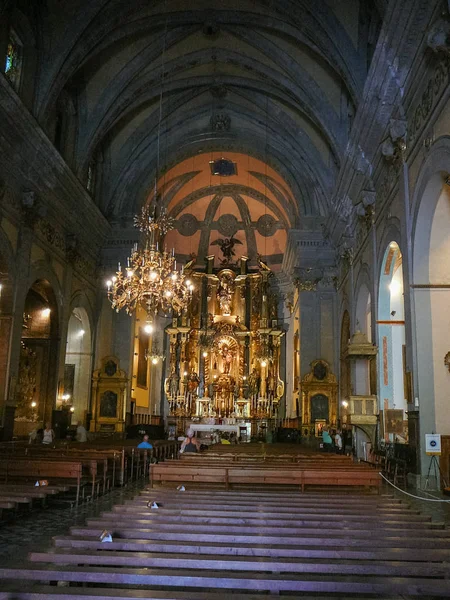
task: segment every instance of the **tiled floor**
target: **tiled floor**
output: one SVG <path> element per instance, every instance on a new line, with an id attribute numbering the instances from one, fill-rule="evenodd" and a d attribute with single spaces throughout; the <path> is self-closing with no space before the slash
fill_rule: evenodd
<path id="1" fill-rule="evenodd" d="M 105 511 L 109 510 L 113 505 L 123 503 L 128 499 L 136 495 L 143 484 L 135 484 L 119 489 L 95 501 L 84 504 L 76 508 L 71 509 L 67 507 L 59 508 L 51 507 L 46 509 L 36 508 L 28 514 L 23 512 L 16 520 L 8 522 L 0 522 L 0 566 L 4 566 L 12 562 L 22 561 L 26 559 L 28 552 L 48 549 L 52 544 L 52 536 L 66 534 L 72 525 L 83 524 L 87 518 L 94 517 Z"/>
<path id="2" fill-rule="evenodd" d="M 412 488 L 407 489 L 407 493 L 420 496 L 423 500 L 413 498 L 395 489 L 390 484 L 384 485 L 385 493 L 389 493 L 407 502 L 413 507 L 424 515 L 431 516 L 432 520 L 436 522 L 443 522 L 448 528 L 450 525 L 450 497 L 442 494 L 440 492 L 431 490 L 426 492 Z"/>

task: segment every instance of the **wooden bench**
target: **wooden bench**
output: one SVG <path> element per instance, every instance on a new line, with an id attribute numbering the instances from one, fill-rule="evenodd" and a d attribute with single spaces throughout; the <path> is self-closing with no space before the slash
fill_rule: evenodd
<path id="1" fill-rule="evenodd" d="M 381 479 L 376 471 L 364 465 L 352 465 L 348 467 L 306 466 L 300 466 L 290 463 L 273 466 L 266 464 L 259 467 L 253 464 L 240 463 L 239 467 L 231 462 L 227 464 L 206 462 L 201 464 L 191 465 L 187 461 L 181 460 L 152 465 L 150 469 L 150 481 L 152 486 L 155 482 L 172 482 L 185 483 L 189 482 L 208 483 L 223 483 L 227 489 L 231 484 L 244 484 L 297 485 L 303 493 L 306 485 L 335 486 L 355 486 L 374 487 L 378 489 L 381 484 Z"/>
<path id="2" fill-rule="evenodd" d="M 82 483 L 83 465 L 81 461 L 75 461 L 59 460 L 20 458 L 17 456 L 12 456 L 7 460 L 0 460 L 0 474 L 5 484 L 16 482 L 28 481 L 33 483 L 38 480 L 47 480 L 51 483 L 60 483 L 65 482 L 76 487 L 76 504 L 79 504 L 80 492 Z"/>
<path id="3" fill-rule="evenodd" d="M 450 548 L 450 531 L 425 517 L 397 498 L 378 495 L 318 493 L 298 494 L 285 489 L 282 494 L 272 491 L 252 492 L 237 490 L 232 492 L 204 490 L 177 492 L 173 490 L 148 488 L 137 496 L 92 519 L 84 526 L 72 526 L 70 535 L 56 536 L 52 552 L 32 551 L 27 565 L 0 568 L 0 600 L 40 600 L 45 597 L 54 600 L 148 599 L 185 600 L 262 600 L 273 594 L 284 600 L 300 597 L 304 600 L 339 597 L 348 599 L 408 597 L 427 598 L 450 597 L 448 559 Z M 112 543 L 102 543 L 99 538 L 104 528 L 112 533 Z M 156 500 L 161 507 L 154 511 L 146 505 Z"/>
<path id="4" fill-rule="evenodd" d="M 346 465 L 353 464 L 352 458 L 338 455 L 329 455 L 329 457 L 318 455 L 318 457 L 299 455 L 254 455 L 246 453 L 237 454 L 233 453 L 211 453 L 207 451 L 199 453 L 181 453 L 179 457 L 184 460 L 198 461 L 205 460 L 211 461 L 258 462 L 287 463 L 285 462 L 302 463 L 327 464 L 332 465 Z"/>

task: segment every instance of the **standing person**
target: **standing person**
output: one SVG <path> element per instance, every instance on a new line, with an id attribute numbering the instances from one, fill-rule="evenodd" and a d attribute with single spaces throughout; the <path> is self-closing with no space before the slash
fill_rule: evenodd
<path id="1" fill-rule="evenodd" d="M 189 428 L 186 433 L 186 437 L 181 446 L 180 451 L 182 453 L 186 452 L 187 453 L 195 453 L 199 452 L 200 448 L 200 443 L 195 436 L 195 431 L 191 428 Z"/>
<path id="2" fill-rule="evenodd" d="M 326 452 L 332 452 L 333 441 L 331 436 L 327 428 L 324 427 L 322 431 L 322 439 L 325 453 Z"/>
<path id="3" fill-rule="evenodd" d="M 87 432 L 81 421 L 78 421 L 77 425 L 76 434 L 76 440 L 79 442 L 87 442 Z"/>
<path id="4" fill-rule="evenodd" d="M 55 434 L 52 428 L 51 427 L 51 423 L 47 422 L 44 430 L 43 433 L 42 443 L 46 445 L 48 445 L 52 444 L 55 438 Z"/>
<path id="5" fill-rule="evenodd" d="M 143 437 L 143 438 L 142 442 L 139 443 L 137 447 L 139 449 L 152 449 L 153 447 L 151 443 L 149 441 L 149 435 L 145 434 Z"/>
<path id="6" fill-rule="evenodd" d="M 337 454 L 341 454 L 342 452 L 343 447 L 342 438 L 340 430 L 337 430 L 334 439 L 336 451 Z"/>

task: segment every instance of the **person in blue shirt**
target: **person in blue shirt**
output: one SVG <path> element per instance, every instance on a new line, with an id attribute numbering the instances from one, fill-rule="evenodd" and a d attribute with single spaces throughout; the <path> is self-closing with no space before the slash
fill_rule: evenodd
<path id="1" fill-rule="evenodd" d="M 326 452 L 332 452 L 333 448 L 333 441 L 328 429 L 324 428 L 322 432 L 322 438 L 324 450 Z"/>
<path id="2" fill-rule="evenodd" d="M 153 447 L 151 443 L 149 443 L 149 436 L 146 434 L 145 434 L 142 442 L 138 444 L 137 448 L 142 449 L 152 449 Z"/>

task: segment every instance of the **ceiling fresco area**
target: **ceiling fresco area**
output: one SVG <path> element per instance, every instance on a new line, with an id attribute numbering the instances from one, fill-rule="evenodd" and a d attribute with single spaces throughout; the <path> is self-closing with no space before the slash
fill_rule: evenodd
<path id="1" fill-rule="evenodd" d="M 286 245 L 287 230 L 294 225 L 298 217 L 294 196 L 280 176 L 266 164 L 249 156 L 235 153 L 225 153 L 224 159 L 232 164 L 235 174 L 223 176 L 213 173 L 216 161 L 224 161 L 221 153 L 213 152 L 208 154 L 203 153 L 181 162 L 166 173 L 157 185 L 168 211 L 175 220 L 176 229 L 168 233 L 166 240 L 169 247 L 176 247 L 178 259 L 187 260 L 194 254 L 201 264 L 203 257 L 215 255 L 217 263 L 221 256 L 220 247 L 215 243 L 218 238 L 234 238 L 236 242 L 234 249 L 236 261 L 240 256 L 247 256 L 253 264 L 259 256 L 275 270 L 281 265 Z"/>

